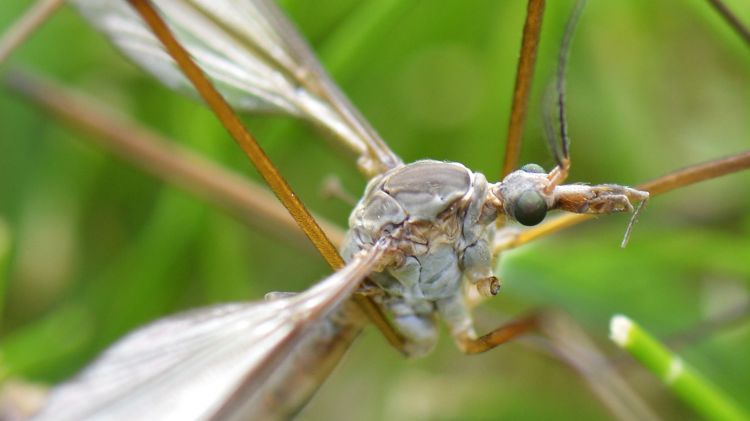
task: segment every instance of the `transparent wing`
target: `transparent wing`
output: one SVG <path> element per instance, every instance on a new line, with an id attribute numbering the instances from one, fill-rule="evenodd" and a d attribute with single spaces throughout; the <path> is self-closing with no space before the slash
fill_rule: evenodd
<path id="1" fill-rule="evenodd" d="M 331 80 L 302 38 L 273 2 L 266 0 L 155 0 L 155 4 L 178 38 L 227 99 L 236 109 L 255 112 L 276 112 L 305 119 L 325 129 L 359 157 L 360 165 L 370 176 L 391 168 L 401 162 Z M 86 18 L 130 58 L 171 88 L 192 92 L 192 87 L 138 16 L 124 0 L 72 0 Z"/>
<path id="2" fill-rule="evenodd" d="M 344 268 L 310 289 L 297 295 L 260 302 L 228 304 L 192 311 L 160 320 L 130 334 L 111 347 L 74 379 L 55 388 L 35 420 L 134 419 L 185 420 L 216 419 L 247 419 L 239 413 L 279 417 L 281 413 L 268 412 L 266 394 L 282 384 L 299 384 L 290 376 L 303 375 L 289 368 L 296 356 L 309 361 L 301 344 L 309 343 L 312 335 L 318 335 L 324 340 L 337 338 L 334 330 L 343 323 L 335 323 L 329 317 L 360 283 L 382 260 L 386 248 L 382 244 L 357 256 Z M 320 342 L 321 338 L 313 338 L 313 342 Z M 278 408 L 285 413 L 290 408 Z"/>

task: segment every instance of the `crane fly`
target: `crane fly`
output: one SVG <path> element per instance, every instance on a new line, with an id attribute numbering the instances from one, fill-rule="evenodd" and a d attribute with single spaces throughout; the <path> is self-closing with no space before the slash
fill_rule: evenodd
<path id="1" fill-rule="evenodd" d="M 459 164 L 425 160 L 404 165 L 330 80 L 291 24 L 270 2 L 255 0 L 247 3 L 156 1 L 162 15 L 230 104 L 239 109 L 277 112 L 305 119 L 329 133 L 358 156 L 359 169 L 372 178 L 363 197 L 350 217 L 350 230 L 342 250 L 348 265 L 307 291 L 294 295 L 274 294 L 264 303 L 222 305 L 163 319 L 127 336 L 75 379 L 53 391 L 48 405 L 39 416 L 57 419 L 120 415 L 126 419 L 139 412 L 161 418 L 236 418 L 242 414 L 278 416 L 294 413 L 330 370 L 363 324 L 362 308 L 346 300 L 368 275 L 372 279 L 364 294 L 389 315 L 401 352 L 414 356 L 429 352 L 436 342 L 434 316 L 441 315 L 462 352 L 483 352 L 528 329 L 532 321 L 508 325 L 486 336 L 476 337 L 464 297 L 468 290 L 484 296 L 495 295 L 499 286 L 492 272 L 495 220 L 501 215 L 529 226 L 539 224 L 550 209 L 586 214 L 602 214 L 633 210 L 632 203 L 645 201 L 648 192 L 616 185 L 564 185 L 570 165 L 561 85 L 558 85 L 561 147 L 552 142 L 556 166 L 550 172 L 532 164 L 511 172 L 496 184 Z M 130 57 L 171 87 L 191 91 L 190 82 L 182 75 L 152 33 L 129 4 L 104 1 L 77 0 L 84 15 Z M 564 82 L 564 60 L 557 83 Z M 147 12 L 148 3 L 132 1 Z M 553 128 L 549 137 L 558 136 Z"/>

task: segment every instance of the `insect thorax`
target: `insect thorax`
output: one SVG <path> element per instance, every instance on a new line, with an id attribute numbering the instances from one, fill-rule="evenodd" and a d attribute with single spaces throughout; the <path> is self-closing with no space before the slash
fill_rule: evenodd
<path id="1" fill-rule="evenodd" d="M 488 203 L 489 185 L 484 175 L 472 172 L 462 164 L 425 160 L 395 168 L 371 180 L 349 219 L 350 228 L 342 252 L 345 259 L 350 259 L 353 254 L 371 246 L 382 236 L 390 236 L 396 240 L 396 262 L 369 277 L 385 292 L 376 299 L 393 315 L 396 324 L 408 338 L 420 342 L 431 342 L 434 329 L 433 316 L 437 311 L 453 330 L 471 329 L 471 322 L 463 298 L 462 278 L 473 282 L 491 275 L 491 261 L 489 245 L 494 235 L 494 220 L 497 215 L 496 208 Z M 415 353 L 424 352 L 429 349 L 418 349 Z"/>

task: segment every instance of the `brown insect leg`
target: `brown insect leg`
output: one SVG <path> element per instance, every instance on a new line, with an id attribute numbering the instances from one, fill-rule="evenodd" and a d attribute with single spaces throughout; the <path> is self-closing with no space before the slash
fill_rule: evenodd
<path id="1" fill-rule="evenodd" d="M 212 84 L 202 70 L 197 66 L 183 46 L 178 42 L 167 25 L 148 0 L 129 0 L 130 3 L 148 25 L 159 40 L 200 94 L 202 98 L 215 114 L 236 142 L 240 146 L 269 186 L 288 210 L 290 214 L 316 247 L 329 265 L 336 269 L 341 268 L 344 264 L 336 249 L 320 228 L 308 211 L 249 131 L 245 127 L 226 101 Z"/>
<path id="2" fill-rule="evenodd" d="M 245 127 L 226 101 L 211 83 L 203 72 L 193 61 L 189 54 L 176 39 L 169 28 L 148 0 L 127 0 L 140 15 L 205 101 L 245 153 L 258 171 L 326 261 L 332 268 L 338 269 L 344 266 L 344 262 L 335 247 L 265 153 L 252 135 Z M 389 323 L 376 304 L 367 297 L 355 295 L 354 298 L 360 308 L 378 328 L 392 346 L 403 349 L 404 340 Z"/>
<path id="3" fill-rule="evenodd" d="M 546 193 L 550 193 L 559 185 L 567 179 L 569 172 L 570 165 L 570 161 L 567 157 L 562 160 L 562 165 L 558 165 L 549 173 L 548 177 L 549 183 L 545 190 Z"/>
<path id="4" fill-rule="evenodd" d="M 477 354 L 487 351 L 512 340 L 533 330 L 538 330 L 541 319 L 540 314 L 535 313 L 533 314 L 513 321 L 507 324 L 503 325 L 484 335 L 478 338 L 473 338 L 466 336 L 456 336 L 455 339 L 461 351 L 466 354 Z"/>
<path id="5" fill-rule="evenodd" d="M 518 62 L 517 72 L 505 150 L 505 156 L 500 179 L 502 179 L 516 168 L 519 159 L 523 129 L 532 82 L 545 5 L 545 0 L 529 0 L 528 3 L 526 20 L 524 24 L 520 56 Z"/>

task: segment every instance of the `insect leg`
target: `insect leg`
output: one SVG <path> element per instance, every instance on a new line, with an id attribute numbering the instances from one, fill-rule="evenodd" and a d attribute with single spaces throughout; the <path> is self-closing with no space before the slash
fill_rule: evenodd
<path id="1" fill-rule="evenodd" d="M 63 0 L 38 0 L 35 4 L 4 33 L 0 39 L 0 64 L 4 62 L 16 48 L 20 46 L 37 28 L 47 21 L 52 14 L 63 4 Z"/>
<path id="2" fill-rule="evenodd" d="M 244 126 L 225 99 L 210 82 L 203 71 L 197 66 L 183 46 L 177 41 L 172 32 L 148 0 L 128 0 L 148 25 L 202 97 L 248 157 L 269 186 L 288 210 L 290 214 L 331 267 L 338 269 L 344 266 L 344 262 L 333 244 L 270 160 L 252 135 Z M 357 303 L 393 346 L 399 348 L 403 340 L 388 323 L 384 316 L 373 302 L 366 297 L 355 295 L 354 298 Z"/>
<path id="3" fill-rule="evenodd" d="M 500 179 L 502 179 L 513 171 L 517 166 L 521 148 L 523 128 L 533 76 L 545 5 L 545 0 L 529 0 L 527 10 L 526 20 L 524 25 L 521 50 L 519 58 L 511 112 L 505 151 L 505 156 Z"/>
<path id="4" fill-rule="evenodd" d="M 499 327 L 484 335 L 478 338 L 467 335 L 454 335 L 454 338 L 460 350 L 466 354 L 475 354 L 484 352 L 494 348 L 538 328 L 539 324 L 539 317 L 536 313 L 532 315 L 517 319 Z"/>
<path id="5" fill-rule="evenodd" d="M 466 249 L 462 258 L 462 265 L 464 269 L 464 276 L 476 286 L 477 290 L 481 296 L 487 297 L 496 295 L 500 287 L 500 282 L 494 275 L 492 271 L 492 259 L 491 250 L 488 241 L 481 240 Z"/>
<path id="6" fill-rule="evenodd" d="M 480 337 L 475 332 L 472 319 L 463 297 L 455 296 L 441 300 L 436 303 L 438 312 L 448 327 L 458 348 L 465 354 L 474 354 L 484 352 L 513 339 L 532 330 L 536 330 L 539 325 L 539 316 L 535 314 L 521 318 L 499 327 Z"/>

